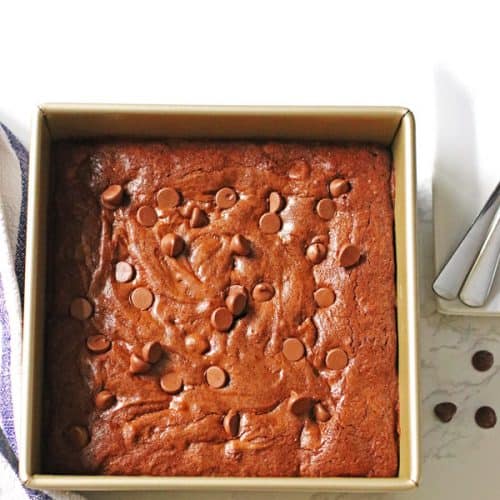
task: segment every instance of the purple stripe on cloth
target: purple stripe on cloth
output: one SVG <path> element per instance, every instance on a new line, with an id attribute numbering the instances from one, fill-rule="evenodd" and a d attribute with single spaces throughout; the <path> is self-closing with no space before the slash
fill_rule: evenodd
<path id="1" fill-rule="evenodd" d="M 0 368 L 0 396 L 2 403 L 0 406 L 0 413 L 2 421 L 2 426 L 8 442 L 12 450 L 17 454 L 17 445 L 15 432 L 12 402 L 11 379 L 10 371 L 11 351 L 10 344 L 11 340 L 9 320 L 9 315 L 6 307 L 5 300 L 4 291 L 1 279 L 0 280 L 0 322 L 2 329 L 2 355 Z"/>
<path id="2" fill-rule="evenodd" d="M 22 197 L 18 233 L 16 246 L 15 265 L 15 270 L 22 302 L 24 295 L 25 252 L 26 241 L 27 199 L 28 177 L 28 151 L 7 127 L 2 124 L 0 124 L 6 135 L 19 161 L 21 173 L 21 181 Z"/>

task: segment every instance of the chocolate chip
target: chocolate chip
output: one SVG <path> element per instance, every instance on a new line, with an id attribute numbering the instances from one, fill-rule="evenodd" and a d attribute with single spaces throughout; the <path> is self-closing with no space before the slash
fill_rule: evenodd
<path id="1" fill-rule="evenodd" d="M 107 410 L 116 403 L 116 399 L 115 395 L 108 390 L 102 390 L 96 395 L 95 400 L 95 405 L 97 409 L 103 410 Z"/>
<path id="2" fill-rule="evenodd" d="M 86 345 L 89 351 L 97 354 L 101 354 L 107 352 L 111 347 L 111 341 L 101 334 L 98 334 L 90 336 L 86 339 Z"/>
<path id="3" fill-rule="evenodd" d="M 253 299 L 257 302 L 263 302 L 268 301 L 272 299 L 275 293 L 273 286 L 267 283 L 259 283 L 253 288 L 252 295 Z"/>
<path id="4" fill-rule="evenodd" d="M 230 410 L 225 416 L 223 422 L 223 426 L 226 432 L 232 437 L 236 437 L 239 433 L 240 417 L 239 413 L 235 412 L 234 410 Z"/>
<path id="5" fill-rule="evenodd" d="M 322 308 L 328 307 L 334 303 L 336 298 L 334 291 L 329 288 L 324 287 L 317 289 L 314 293 L 314 299 L 317 305 Z"/>
<path id="6" fill-rule="evenodd" d="M 329 186 L 330 193 L 332 197 L 338 197 L 350 191 L 350 183 L 344 179 L 337 178 L 337 179 L 332 180 Z"/>
<path id="7" fill-rule="evenodd" d="M 190 199 L 184 206 L 180 207 L 179 212 L 183 218 L 189 218 L 191 217 L 194 210 L 195 206 L 194 202 Z"/>
<path id="8" fill-rule="evenodd" d="M 192 352 L 196 352 L 200 354 L 204 354 L 210 350 L 210 345 L 207 339 L 203 337 L 196 335 L 187 335 L 184 340 L 186 349 Z"/>
<path id="9" fill-rule="evenodd" d="M 307 259 L 314 264 L 318 264 L 324 260 L 327 254 L 327 250 L 325 246 L 321 243 L 313 243 L 307 247 L 306 254 Z"/>
<path id="10" fill-rule="evenodd" d="M 248 256 L 251 250 L 251 246 L 250 241 L 240 234 L 237 234 L 232 237 L 230 245 L 230 249 L 232 253 L 241 256 Z"/>
<path id="11" fill-rule="evenodd" d="M 133 278 L 135 273 L 133 266 L 128 263 L 129 262 L 121 261 L 116 263 L 115 268 L 115 278 L 117 282 L 122 283 L 130 282 Z"/>
<path id="12" fill-rule="evenodd" d="M 233 316 L 228 308 L 223 307 L 219 307 L 212 312 L 211 319 L 211 323 L 213 327 L 217 330 L 222 332 L 230 330 L 233 320 Z"/>
<path id="13" fill-rule="evenodd" d="M 154 298 L 152 292 L 148 289 L 144 287 L 138 287 L 131 292 L 130 299 L 131 303 L 137 308 L 141 310 L 147 310 L 153 304 Z"/>
<path id="14" fill-rule="evenodd" d="M 285 202 L 281 195 L 277 192 L 271 192 L 269 196 L 269 212 L 274 212 L 276 213 L 280 211 L 284 208 L 285 204 Z"/>
<path id="15" fill-rule="evenodd" d="M 74 299 L 71 303 L 70 308 L 70 313 L 72 317 L 78 320 L 82 321 L 90 318 L 93 313 L 93 308 L 91 303 L 87 299 L 82 297 L 79 297 Z"/>
<path id="16" fill-rule="evenodd" d="M 340 370 L 346 367 L 348 363 L 348 357 L 344 350 L 336 348 L 329 351 L 328 352 L 325 359 L 325 364 L 328 369 L 335 370 Z"/>
<path id="17" fill-rule="evenodd" d="M 332 219 L 335 213 L 335 205 L 332 200 L 328 198 L 324 198 L 319 201 L 316 206 L 316 211 L 319 217 L 325 220 L 329 220 Z"/>
<path id="18" fill-rule="evenodd" d="M 443 402 L 438 404 L 434 408 L 434 412 L 438 419 L 445 423 L 449 422 L 454 416 L 457 410 L 457 408 L 455 404 L 451 402 Z"/>
<path id="19" fill-rule="evenodd" d="M 305 351 L 304 346 L 300 340 L 295 338 L 288 338 L 283 342 L 282 351 L 285 357 L 290 361 L 297 361 L 304 357 Z"/>
<path id="20" fill-rule="evenodd" d="M 227 379 L 227 373 L 221 368 L 217 366 L 211 366 L 206 370 L 205 375 L 208 384 L 215 388 L 221 388 L 226 385 Z"/>
<path id="21" fill-rule="evenodd" d="M 281 218 L 275 213 L 269 212 L 262 215 L 259 221 L 259 226 L 262 232 L 266 234 L 271 234 L 276 233 L 280 230 L 281 226 Z"/>
<path id="22" fill-rule="evenodd" d="M 166 374 L 161 378 L 160 383 L 162 390 L 172 395 L 179 393 L 183 387 L 183 380 L 181 376 L 176 373 L 172 372 Z"/>
<path id="23" fill-rule="evenodd" d="M 151 364 L 145 361 L 133 352 L 130 358 L 129 369 L 130 373 L 135 374 L 142 374 L 148 372 L 151 368 Z"/>
<path id="24" fill-rule="evenodd" d="M 162 253 L 171 257 L 176 257 L 181 254 L 184 249 L 184 241 L 179 235 L 172 233 L 167 234 L 161 239 L 160 246 Z"/>
<path id="25" fill-rule="evenodd" d="M 320 422 L 324 422 L 330 419 L 330 415 L 329 413 L 321 403 L 316 403 L 314 406 L 313 410 L 314 416 L 316 421 Z"/>
<path id="26" fill-rule="evenodd" d="M 169 209 L 174 208 L 179 205 L 181 198 L 179 194 L 175 189 L 170 187 L 166 187 L 159 190 L 156 195 L 158 206 L 161 210 L 165 210 Z"/>
<path id="27" fill-rule="evenodd" d="M 288 403 L 288 407 L 291 412 L 297 416 L 301 416 L 309 414 L 313 406 L 314 402 L 312 398 L 305 396 L 292 396 Z"/>
<path id="28" fill-rule="evenodd" d="M 497 421 L 496 413 L 495 413 L 494 409 L 488 406 L 482 406 L 476 411 L 475 416 L 475 420 L 478 426 L 482 428 L 491 428 L 495 426 Z"/>
<path id="29" fill-rule="evenodd" d="M 340 266 L 345 267 L 350 267 L 354 265 L 359 262 L 360 256 L 360 251 L 358 247 L 354 245 L 350 244 L 346 244 L 339 250 L 339 260 Z"/>
<path id="30" fill-rule="evenodd" d="M 110 185 L 101 195 L 101 202 L 103 206 L 107 208 L 112 209 L 116 208 L 122 204 L 124 192 L 122 186 L 118 185 Z"/>
<path id="31" fill-rule="evenodd" d="M 236 193 L 233 189 L 228 187 L 224 187 L 219 190 L 216 194 L 215 199 L 216 204 L 219 208 L 224 209 L 230 208 L 236 204 L 238 198 Z"/>
<path id="32" fill-rule="evenodd" d="M 154 364 L 158 362 L 161 358 L 163 354 L 163 350 L 161 344 L 155 341 L 151 341 L 144 344 L 141 353 L 143 359 L 150 364 Z"/>
<path id="33" fill-rule="evenodd" d="M 488 351 L 484 350 L 480 350 L 475 353 L 472 358 L 472 364 L 475 369 L 479 371 L 486 371 L 490 369 L 493 365 L 494 361 L 494 357 L 492 353 Z"/>
<path id="34" fill-rule="evenodd" d="M 190 220 L 190 224 L 191 228 L 199 228 L 207 225 L 209 222 L 208 218 L 205 212 L 198 207 L 194 207 Z"/>
<path id="35" fill-rule="evenodd" d="M 154 226 L 157 220 L 157 216 L 156 212 L 154 208 L 146 205 L 147 206 L 141 206 L 138 210 L 136 216 L 137 221 L 143 226 L 150 227 Z"/>
<path id="36" fill-rule="evenodd" d="M 234 316 L 238 316 L 242 314 L 245 310 L 247 305 L 247 294 L 243 292 L 236 291 L 236 292 L 228 294 L 225 301 L 226 305 L 229 310 Z"/>
<path id="37" fill-rule="evenodd" d="M 66 440 L 73 450 L 77 451 L 86 447 L 90 441 L 90 437 L 87 428 L 82 426 L 76 425 L 71 427 L 66 431 L 65 436 Z"/>

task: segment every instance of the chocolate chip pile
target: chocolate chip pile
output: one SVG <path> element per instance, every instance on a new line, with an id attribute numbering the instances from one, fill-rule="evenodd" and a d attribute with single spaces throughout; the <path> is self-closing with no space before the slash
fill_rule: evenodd
<path id="1" fill-rule="evenodd" d="M 488 406 L 481 406 L 476 411 L 474 417 L 476 423 L 479 427 L 487 429 L 494 427 L 496 424 L 497 419 L 495 410 Z M 485 372 L 492 368 L 494 361 L 494 355 L 490 352 L 485 350 L 481 350 L 474 353 L 471 360 L 472 366 L 478 371 Z M 434 406 L 434 413 L 439 420 L 444 423 L 447 423 L 451 421 L 457 412 L 457 406 L 452 402 L 442 402 Z"/>
<path id="2" fill-rule="evenodd" d="M 53 469 L 76 472 L 97 470 L 109 473 L 256 475 L 393 475 L 397 469 L 397 443 L 394 438 L 397 392 L 395 365 L 394 274 L 389 156 L 375 147 L 280 145 L 185 143 L 158 144 L 63 145 L 57 157 L 66 170 L 58 188 L 58 221 L 71 217 L 75 224 L 55 233 L 58 246 L 56 261 L 68 276 L 56 278 L 53 312 L 49 317 L 48 362 L 53 414 L 49 422 L 49 450 Z M 66 374 L 67 386 L 61 387 L 53 372 L 58 362 Z M 69 342 L 54 352 L 54 346 L 65 334 Z M 381 447 L 380 455 L 370 453 L 374 443 Z M 80 195 L 65 195 L 68 184 Z"/>

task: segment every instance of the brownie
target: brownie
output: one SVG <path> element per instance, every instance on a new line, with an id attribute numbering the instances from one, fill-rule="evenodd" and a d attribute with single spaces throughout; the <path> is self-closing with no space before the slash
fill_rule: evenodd
<path id="1" fill-rule="evenodd" d="M 52 193 L 49 205 L 49 246 L 44 395 L 44 471 L 52 473 L 218 476 L 395 476 L 398 470 L 398 398 L 391 156 L 384 147 L 368 144 L 195 141 L 179 140 L 155 141 L 56 142 L 52 152 Z"/>

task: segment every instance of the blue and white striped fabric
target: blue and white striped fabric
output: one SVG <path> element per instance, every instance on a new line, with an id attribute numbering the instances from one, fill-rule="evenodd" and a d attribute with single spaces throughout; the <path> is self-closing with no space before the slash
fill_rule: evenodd
<path id="1" fill-rule="evenodd" d="M 23 499 L 80 498 L 76 495 L 55 493 L 48 494 L 24 488 L 17 475 L 18 465 L 19 408 L 21 383 L 21 366 L 22 302 L 24 283 L 24 267 L 25 247 L 28 155 L 27 151 L 17 139 L 4 125 L 0 124 L 0 349 L 0 498 L 12 500 Z"/>

